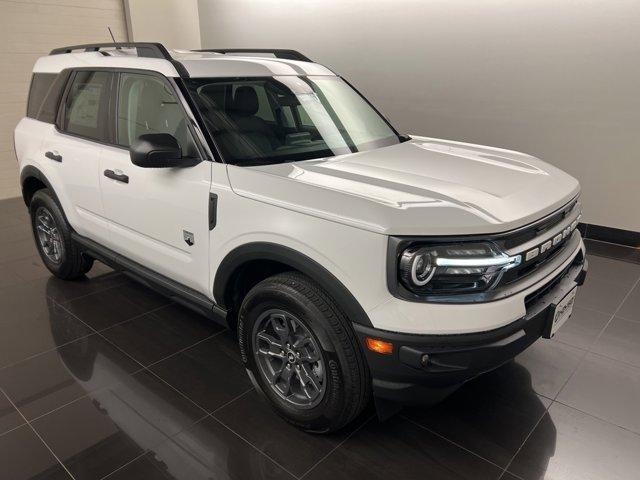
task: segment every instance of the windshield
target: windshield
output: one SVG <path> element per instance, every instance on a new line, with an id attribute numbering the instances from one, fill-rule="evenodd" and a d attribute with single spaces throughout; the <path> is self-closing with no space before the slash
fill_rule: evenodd
<path id="1" fill-rule="evenodd" d="M 197 105 L 206 127 L 223 156 L 226 162 L 238 165 L 256 165 L 319 158 L 366 150 L 399 143 L 401 139 L 395 131 L 364 98 L 338 76 L 276 76 L 269 77 L 234 79 L 195 78 L 186 80 L 186 85 Z"/>

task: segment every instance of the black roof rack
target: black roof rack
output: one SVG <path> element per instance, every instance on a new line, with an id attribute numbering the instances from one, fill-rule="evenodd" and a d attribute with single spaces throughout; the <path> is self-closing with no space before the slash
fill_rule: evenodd
<path id="1" fill-rule="evenodd" d="M 76 50 L 82 50 L 86 52 L 97 52 L 102 49 L 111 48 L 121 49 L 122 48 L 135 48 L 137 52 L 138 57 L 164 59 L 170 61 L 174 66 L 181 77 L 188 78 L 189 74 L 183 65 L 172 57 L 167 49 L 161 43 L 141 42 L 119 42 L 115 43 L 100 43 L 86 44 L 62 47 L 54 49 L 49 54 L 54 55 L 71 53 Z"/>
<path id="2" fill-rule="evenodd" d="M 302 61 L 309 62 L 313 61 L 298 51 L 289 49 L 268 49 L 258 48 L 254 49 L 250 48 L 233 48 L 231 49 L 205 49 L 193 50 L 199 52 L 211 52 L 223 54 L 232 53 L 268 53 L 272 54 L 277 58 Z"/>

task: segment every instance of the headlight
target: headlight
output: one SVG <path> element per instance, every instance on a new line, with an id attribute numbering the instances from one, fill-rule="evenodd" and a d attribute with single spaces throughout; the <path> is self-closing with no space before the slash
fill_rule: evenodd
<path id="1" fill-rule="evenodd" d="M 414 293 L 423 295 L 469 293 L 487 290 L 497 282 L 505 271 L 516 266 L 521 263 L 521 255 L 510 256 L 500 251 L 493 243 L 461 243 L 448 245 L 413 246 L 406 249 L 401 253 L 399 260 L 399 276 L 404 286 Z"/>

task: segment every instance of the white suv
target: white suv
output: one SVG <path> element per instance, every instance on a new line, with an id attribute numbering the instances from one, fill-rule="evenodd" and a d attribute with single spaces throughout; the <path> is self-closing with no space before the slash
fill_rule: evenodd
<path id="1" fill-rule="evenodd" d="M 283 418 L 311 432 L 335 431 L 355 418 L 373 394 L 380 416 L 387 416 L 403 403 L 433 404 L 468 380 L 508 361 L 540 337 L 550 338 L 570 314 L 577 287 L 587 275 L 584 246 L 577 228 L 581 213 L 578 181 L 556 168 L 526 154 L 490 147 L 400 134 L 351 85 L 328 69 L 291 50 L 254 50 L 168 51 L 158 43 L 84 45 L 57 49 L 35 63 L 26 117 L 17 126 L 14 137 L 23 195 L 31 215 L 34 234 L 44 263 L 58 278 L 75 279 L 88 271 L 97 258 L 238 332 L 241 356 L 253 381 Z"/>

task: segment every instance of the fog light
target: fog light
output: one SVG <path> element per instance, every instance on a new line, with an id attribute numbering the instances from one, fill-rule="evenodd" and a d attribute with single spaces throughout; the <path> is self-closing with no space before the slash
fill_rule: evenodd
<path id="1" fill-rule="evenodd" d="M 393 344 L 382 340 L 367 337 L 366 340 L 367 348 L 372 351 L 384 355 L 388 355 L 393 353 Z"/>
<path id="2" fill-rule="evenodd" d="M 428 354 L 424 354 L 421 358 L 421 362 L 422 366 L 426 367 L 429 364 L 430 358 Z"/>

